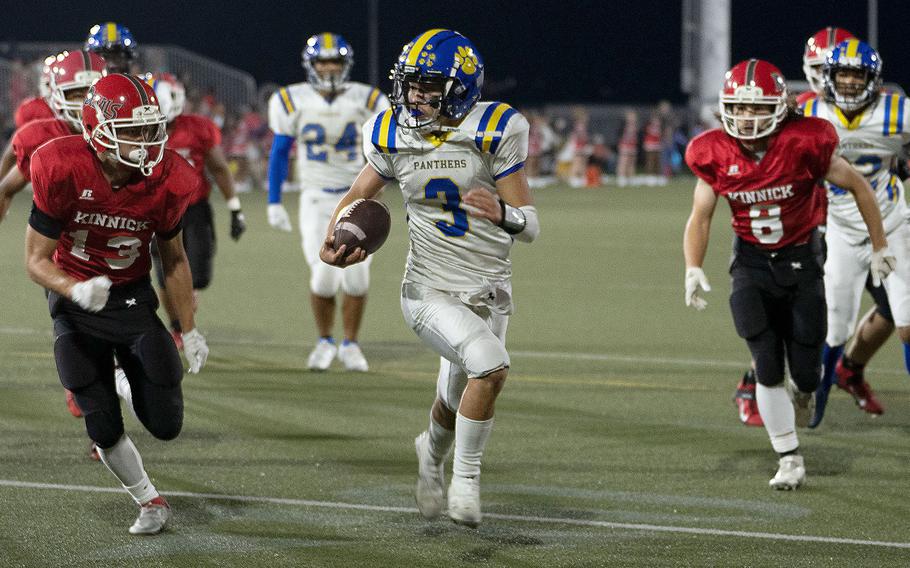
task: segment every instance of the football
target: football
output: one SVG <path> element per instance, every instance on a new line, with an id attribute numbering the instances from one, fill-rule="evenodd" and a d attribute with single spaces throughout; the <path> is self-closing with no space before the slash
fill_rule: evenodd
<path id="1" fill-rule="evenodd" d="M 358 199 L 342 210 L 339 214 L 333 230 L 334 238 L 334 246 L 336 250 L 343 245 L 347 245 L 347 252 L 353 251 L 356 246 L 365 250 L 368 254 L 372 254 L 382 246 L 389 235 L 391 224 L 391 217 L 388 207 L 382 202 L 371 199 Z"/>

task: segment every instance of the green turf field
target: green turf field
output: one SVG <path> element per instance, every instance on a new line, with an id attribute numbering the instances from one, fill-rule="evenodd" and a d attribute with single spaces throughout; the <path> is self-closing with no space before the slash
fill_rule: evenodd
<path id="1" fill-rule="evenodd" d="M 0 566 L 462 566 L 910 566 L 910 381 L 904 373 L 899 344 L 893 339 L 867 372 L 888 411 L 876 421 L 859 412 L 844 393 L 834 393 L 822 428 L 800 433 L 810 480 L 798 493 L 778 493 L 767 488 L 777 464 L 764 430 L 741 426 L 730 400 L 749 356 L 735 333 L 727 307 L 730 236 L 727 207 L 719 206 L 706 269 L 714 287 L 705 313 L 684 308 L 681 241 L 693 181 L 686 179 L 667 187 L 596 190 L 547 189 L 536 191 L 542 224 L 539 241 L 514 246 L 516 312 L 508 332 L 513 369 L 497 407 L 497 423 L 485 457 L 482 494 L 486 518 L 478 531 L 420 519 L 413 502 L 416 463 L 412 438 L 424 428 L 434 392 L 437 359 L 404 325 L 397 294 L 407 246 L 401 197 L 393 190 L 386 197 L 393 211 L 393 233 L 373 263 L 373 284 L 362 340 L 372 371 L 365 375 L 307 372 L 304 363 L 314 335 L 307 299 L 307 272 L 297 237 L 267 228 L 264 195 L 243 195 L 250 230 L 237 245 L 227 238 L 227 216 L 217 196 L 219 247 L 214 284 L 204 295 L 197 322 L 209 339 L 212 354 L 202 374 L 185 378 L 186 414 L 183 435 L 170 444 L 154 440 L 130 417 L 126 428 L 142 452 L 150 476 L 174 507 L 173 525 L 159 537 L 137 538 L 126 534 L 137 510 L 105 467 L 89 460 L 83 424 L 67 414 L 53 362 L 49 319 L 41 290 L 27 279 L 22 264 L 22 241 L 29 198 L 20 194 L 0 235 Z"/>

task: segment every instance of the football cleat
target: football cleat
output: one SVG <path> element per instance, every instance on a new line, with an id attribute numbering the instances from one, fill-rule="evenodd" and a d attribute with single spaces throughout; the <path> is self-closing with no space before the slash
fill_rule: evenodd
<path id="1" fill-rule="evenodd" d="M 74 394 L 69 389 L 65 389 L 65 398 L 67 407 L 71 415 L 76 418 L 81 418 L 83 415 L 81 410 L 75 400 Z"/>
<path id="2" fill-rule="evenodd" d="M 795 417 L 795 425 L 802 428 L 808 427 L 815 414 L 815 392 L 807 393 L 801 392 L 791 378 L 787 378 L 787 391 L 790 397 L 794 407 Z"/>
<path id="3" fill-rule="evenodd" d="M 360 372 L 368 372 L 368 364 L 359 346 L 356 342 L 349 342 L 345 341 L 338 349 L 337 354 L 338 359 L 342 362 L 346 370 Z"/>
<path id="4" fill-rule="evenodd" d="M 482 518 L 480 500 L 479 477 L 464 477 L 453 475 L 448 492 L 448 515 L 454 523 L 474 528 L 478 527 Z"/>
<path id="5" fill-rule="evenodd" d="M 859 408 L 868 413 L 876 416 L 883 414 L 884 409 L 872 390 L 870 385 L 865 381 L 862 370 L 856 371 L 846 368 L 843 363 L 843 357 L 838 362 L 835 371 L 838 387 L 850 393 Z"/>
<path id="6" fill-rule="evenodd" d="M 338 349 L 333 339 L 320 338 L 318 342 L 308 357 L 308 369 L 318 371 L 324 371 L 328 369 L 337 353 Z"/>
<path id="7" fill-rule="evenodd" d="M 171 515 L 170 506 L 163 497 L 159 496 L 141 506 L 139 515 L 134 523 L 129 529 L 129 533 L 135 535 L 152 535 L 157 534 L 163 531 Z"/>
<path id="8" fill-rule="evenodd" d="M 418 478 L 416 486 L 416 501 L 418 509 L 421 515 L 428 520 L 434 520 L 441 514 L 445 499 L 445 484 L 444 463 L 435 463 L 429 451 L 430 438 L 428 432 L 424 431 L 416 437 L 414 442 L 418 460 Z"/>
<path id="9" fill-rule="evenodd" d="M 775 475 L 769 482 L 769 486 L 778 490 L 795 490 L 806 482 L 806 472 L 802 455 L 792 454 L 780 458 L 779 463 L 779 468 Z"/>
<path id="10" fill-rule="evenodd" d="M 759 412 L 756 397 L 756 388 L 754 370 L 751 369 L 746 372 L 738 385 L 733 399 L 738 410 L 740 419 L 742 423 L 748 426 L 753 426 L 762 427 L 764 424 Z"/>

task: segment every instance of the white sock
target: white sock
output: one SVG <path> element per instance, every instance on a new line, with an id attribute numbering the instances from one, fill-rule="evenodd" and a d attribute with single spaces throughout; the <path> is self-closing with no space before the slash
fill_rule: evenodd
<path id="1" fill-rule="evenodd" d="M 115 385 L 118 396 L 125 402 L 128 409 L 133 416 L 138 420 L 133 404 L 131 389 L 131 387 L 125 373 L 121 367 L 115 367 Z"/>
<path id="2" fill-rule="evenodd" d="M 465 477 L 476 477 L 480 475 L 481 460 L 485 446 L 493 427 L 494 419 L 479 421 L 470 419 L 458 413 L 456 418 L 455 439 L 455 452 L 453 470 L 454 475 Z"/>
<path id="3" fill-rule="evenodd" d="M 428 430 L 429 436 L 429 452 L 434 461 L 438 464 L 443 463 L 451 450 L 455 437 L 455 431 L 446 429 L 434 421 L 431 416 Z"/>
<path id="4" fill-rule="evenodd" d="M 99 447 L 97 449 L 102 461 L 118 479 L 126 490 L 134 499 L 140 505 L 149 501 L 158 496 L 159 494 L 149 479 L 144 469 L 141 456 L 129 437 L 125 433 L 114 446 L 105 450 Z"/>
<path id="5" fill-rule="evenodd" d="M 784 386 L 767 387 L 758 382 L 756 386 L 756 395 L 758 408 L 773 448 L 776 452 L 781 453 L 792 451 L 798 448 L 799 444 L 796 432 L 794 408 Z"/>

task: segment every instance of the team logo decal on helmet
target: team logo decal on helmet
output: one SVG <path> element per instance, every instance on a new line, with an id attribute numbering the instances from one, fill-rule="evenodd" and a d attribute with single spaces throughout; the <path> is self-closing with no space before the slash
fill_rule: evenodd
<path id="1" fill-rule="evenodd" d="M 390 74 L 393 84 L 393 92 L 390 98 L 398 124 L 406 128 L 420 128 L 434 124 L 441 118 L 456 120 L 463 118 L 480 99 L 484 75 L 484 66 L 482 58 L 472 43 L 460 33 L 445 29 L 432 29 L 416 37 L 404 47 Z M 408 97 L 412 84 L 432 86 L 433 90 L 441 92 L 441 96 L 437 99 L 422 103 L 437 110 L 431 115 L 425 114 L 418 108 L 419 104 L 411 102 Z"/>
<path id="2" fill-rule="evenodd" d="M 724 82 L 719 98 L 720 113 L 724 129 L 730 135 L 739 139 L 748 140 L 761 138 L 772 134 L 783 122 L 788 112 L 787 101 L 787 87 L 783 76 L 779 69 L 769 62 L 757 59 L 751 59 L 737 64 L 726 73 Z"/>
<path id="3" fill-rule="evenodd" d="M 322 91 L 335 92 L 341 89 L 347 81 L 354 63 L 353 50 L 349 43 L 340 35 L 332 33 L 325 32 L 314 35 L 308 39 L 302 53 L 302 65 L 306 70 L 308 82 L 316 89 Z M 316 70 L 316 63 L 320 61 L 337 61 L 341 63 L 341 71 L 336 73 L 321 73 Z"/>
<path id="4" fill-rule="evenodd" d="M 882 84 L 882 60 L 878 53 L 869 45 L 856 39 L 852 39 L 837 44 L 827 57 L 824 65 L 823 78 L 825 98 L 841 109 L 849 111 L 858 110 L 874 102 L 878 98 Z M 850 86 L 842 84 L 839 88 L 837 82 L 838 74 L 843 71 L 852 71 L 864 74 L 863 85 Z"/>
<path id="5" fill-rule="evenodd" d="M 82 112 L 83 135 L 86 140 L 101 157 L 109 155 L 122 164 L 139 169 L 146 176 L 151 175 L 154 167 L 163 159 L 166 140 L 166 117 L 161 113 L 155 93 L 147 83 L 129 75 L 115 73 L 102 78 L 90 88 Z"/>

